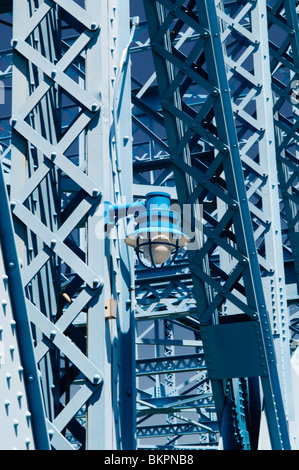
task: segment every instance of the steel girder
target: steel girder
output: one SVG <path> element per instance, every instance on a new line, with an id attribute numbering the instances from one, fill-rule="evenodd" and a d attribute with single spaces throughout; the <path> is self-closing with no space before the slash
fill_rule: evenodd
<path id="1" fill-rule="evenodd" d="M 216 202 L 216 215 L 205 214 L 206 224 L 204 229 L 205 241 L 199 251 L 189 252 L 189 258 L 207 362 L 211 379 L 247 376 L 260 376 L 264 389 L 264 399 L 268 406 L 268 421 L 273 447 L 289 448 L 289 440 L 285 412 L 292 414 L 291 398 L 282 393 L 290 379 L 287 317 L 279 210 L 275 155 L 275 145 L 271 99 L 271 85 L 267 36 L 266 3 L 220 2 L 211 3 L 162 1 L 144 3 L 149 29 L 171 160 L 173 165 L 178 197 L 182 205 L 198 201 L 203 202 L 207 195 Z M 227 337 L 254 338 L 256 334 L 266 346 L 262 353 L 264 366 L 258 360 L 260 346 L 251 344 L 250 366 L 245 349 L 239 359 L 240 369 L 234 367 L 231 353 L 243 350 L 237 342 L 224 355 L 224 362 L 230 364 L 222 373 L 219 364 L 219 344 Z M 222 385 L 216 380 L 215 394 L 220 421 L 225 395 Z M 202 143 L 215 152 L 214 158 L 207 164 L 200 154 Z M 187 100 L 192 94 L 192 86 L 203 99 L 191 104 Z M 211 255 L 218 247 L 221 251 L 219 264 L 211 262 Z M 197 156 L 197 168 L 192 162 L 192 154 Z M 206 295 L 205 284 L 210 287 L 210 297 Z M 204 263 L 209 255 L 209 271 Z M 274 327 L 274 337 L 267 334 Z M 279 364 L 274 360 L 276 348 Z"/>
<path id="2" fill-rule="evenodd" d="M 136 360 L 137 398 L 137 428 L 138 448 L 163 448 L 179 450 L 186 448 L 198 449 L 205 448 L 216 449 L 218 445 L 218 428 L 212 391 L 205 364 L 202 344 L 190 280 L 190 276 L 180 276 L 178 270 L 171 276 L 166 271 L 157 279 L 143 278 L 140 272 L 136 281 Z"/>
<path id="3" fill-rule="evenodd" d="M 196 304 L 193 293 L 193 285 L 186 253 L 182 252 L 173 265 L 154 273 L 136 265 L 136 311 L 135 315 L 136 323 L 137 442 L 137 448 L 198 449 L 216 449 L 219 444 L 219 433 L 210 381 L 208 377 L 202 354 L 202 343 L 199 332 Z M 142 5 L 138 2 L 131 2 L 131 14 L 141 17 L 131 49 L 132 74 L 133 170 L 134 180 L 133 191 L 136 199 L 144 197 L 146 193 L 154 189 L 159 189 L 170 193 L 173 202 L 177 202 L 177 193 L 174 181 L 163 117 L 160 111 L 160 101 L 156 85 L 155 72 L 152 62 L 147 27 Z"/>
<path id="4" fill-rule="evenodd" d="M 284 212 L 284 216 L 286 220 L 289 240 L 292 251 L 295 270 L 298 284 L 298 204 L 298 193 L 297 142 L 296 133 L 298 125 L 298 99 L 297 95 L 298 79 L 299 55 L 298 7 L 294 1 L 286 1 L 284 2 L 268 2 L 267 8 L 269 35 L 270 66 L 272 77 L 272 85 L 274 105 L 273 114 L 276 134 L 277 162 Z M 281 37 L 279 42 L 274 41 L 277 34 Z"/>
<path id="5" fill-rule="evenodd" d="M 173 370 L 172 387 L 166 387 L 167 358 L 170 348 L 180 353 L 180 357 L 173 360 L 186 364 L 190 357 L 185 351 L 197 345 L 198 352 L 202 350 L 196 306 L 192 289 L 192 281 L 186 254 L 176 260 L 175 266 L 162 269 L 159 276 L 138 269 L 136 284 L 137 358 L 138 366 L 143 364 L 142 356 L 150 354 L 149 345 L 151 345 L 152 360 L 147 362 L 152 364 L 148 381 L 144 381 L 144 375 L 138 380 L 137 417 L 137 435 L 139 439 L 139 449 L 147 445 L 174 449 L 189 448 L 218 448 L 218 426 L 215 420 L 215 407 L 209 379 L 201 359 L 200 371 L 193 373 L 191 366 L 188 374 L 182 374 L 179 369 Z M 150 66 L 149 45 L 146 23 L 139 4 L 134 4 L 131 13 L 140 15 L 141 19 L 135 37 L 135 42 L 131 49 L 133 65 L 132 86 L 134 150 L 134 194 L 138 197 L 143 196 L 150 188 L 159 186 L 170 193 L 173 200 L 177 200 L 163 119 L 160 113 L 160 104 L 157 92 L 154 68 Z M 233 423 L 236 434 L 240 437 L 238 415 L 234 412 Z M 176 412 L 172 417 L 177 423 L 164 425 L 162 421 L 169 422 L 169 411 Z M 201 99 L 197 93 L 189 94 L 190 101 Z M 173 337 L 169 339 L 169 324 L 173 326 Z M 175 400 L 175 408 L 170 408 L 169 399 Z M 205 158 L 209 159 L 211 152 L 205 152 Z M 147 67 L 140 68 L 139 63 L 146 63 Z M 165 364 L 163 372 L 160 364 Z M 194 354 L 193 367 L 196 359 Z M 160 419 L 157 423 L 157 413 Z M 171 356 L 168 360 L 173 363 Z M 160 365 L 155 369 L 153 365 Z"/>
<path id="6" fill-rule="evenodd" d="M 88 0 L 84 3 L 67 0 L 26 1 L 14 2 L 13 21 L 13 78 L 11 200 L 19 253 L 24 262 L 23 277 L 27 306 L 34 333 L 36 360 L 41 372 L 43 393 L 52 449 L 75 449 L 134 448 L 135 436 L 133 362 L 134 351 L 131 334 L 132 310 L 130 301 L 131 279 L 130 256 L 122 241 L 120 224 L 113 236 L 105 240 L 103 221 L 103 199 L 116 203 L 123 197 L 131 198 L 130 191 L 130 140 L 120 140 L 119 126 L 126 135 L 131 136 L 129 113 L 130 86 L 127 65 L 121 61 L 129 36 L 128 2 Z M 105 319 L 105 307 L 113 298 L 118 307 L 116 319 Z M 123 178 L 128 183 L 124 189 Z"/>
<path id="7" fill-rule="evenodd" d="M 282 218 L 289 228 L 287 236 L 282 232 L 284 250 L 289 252 L 296 270 L 296 213 L 297 194 L 296 165 L 296 113 L 290 117 L 291 106 L 296 107 L 296 95 L 291 87 L 296 86 L 297 60 L 297 37 L 296 6 L 294 1 L 267 1 L 267 15 L 264 4 L 253 2 L 215 2 L 218 15 L 234 118 L 238 138 L 244 178 L 264 291 L 278 359 L 278 369 L 285 377 L 282 382 L 288 391 L 288 324 L 286 316 L 284 275 L 281 263 L 281 230 L 277 213 L 277 186 L 272 192 L 270 183 L 275 184 L 276 177 L 269 135 L 273 135 L 272 112 L 274 116 L 275 144 L 279 182 L 283 190 Z M 140 371 L 148 373 L 149 382 L 142 388 L 139 381 L 140 401 L 138 405 L 139 423 L 137 431 L 138 438 L 150 437 L 149 447 L 157 436 L 158 448 L 164 435 L 169 448 L 184 448 L 184 436 L 195 436 L 194 448 L 213 448 L 217 443 L 217 425 L 215 421 L 214 400 L 202 355 L 203 351 L 192 279 L 188 260 L 185 255 L 173 267 L 163 271 L 158 280 L 137 268 L 136 301 L 136 318 L 138 322 L 137 347 L 141 352 L 137 362 L 137 381 L 146 378 Z M 155 71 L 153 67 L 148 77 L 141 75 L 132 85 L 134 150 L 135 154 L 134 174 L 135 178 L 134 195 L 143 197 L 152 185 L 165 186 L 175 201 L 178 187 L 173 186 L 173 165 L 157 92 Z M 231 421 L 227 436 L 234 432 L 234 444 L 246 448 L 254 445 L 254 438 L 248 434 L 248 407 L 253 406 L 255 394 L 249 392 L 253 384 L 247 379 L 227 379 L 225 393 L 227 421 Z M 216 304 L 220 315 L 243 311 L 239 301 L 228 302 L 225 295 L 230 292 L 244 300 L 244 283 L 233 280 L 238 289 L 228 285 L 226 273 L 233 265 L 234 256 L 221 239 L 234 237 L 228 228 L 223 237 L 214 238 L 213 248 L 209 249 L 213 271 L 210 280 L 219 280 L 219 265 L 224 279 L 221 284 L 229 288 L 221 294 L 224 299 Z M 195 8 L 192 2 L 161 2 L 173 13 L 168 17 L 177 26 L 171 30 L 172 46 L 184 54 L 200 37 Z M 203 135 L 197 129 L 193 144 L 189 145 L 192 167 L 203 173 L 214 159 L 215 141 L 211 142 L 215 132 L 213 116 L 207 111 L 214 108 L 208 104 L 201 114 L 206 118 Z M 226 208 L 218 195 L 226 188 L 226 176 L 213 169 L 207 175 L 214 183 L 212 192 L 208 182 L 201 184 L 199 194 L 208 222 L 215 228 L 214 220 L 224 216 Z M 184 105 L 197 111 L 210 97 L 202 83 L 207 69 L 203 54 L 199 76 L 190 76 L 189 63 L 185 69 L 179 64 L 180 77 L 184 77 L 181 87 Z M 73 441 L 73 448 L 84 441 L 85 411 L 84 405 L 71 421 L 73 434 L 68 436 L 68 442 Z M 141 22 L 138 38 L 131 52 L 148 52 L 144 69 L 148 72 L 150 49 L 146 22 Z M 276 113 L 269 107 L 269 80 L 264 79 L 269 73 L 269 51 L 271 60 L 272 86 Z M 69 188 L 61 193 L 66 202 L 75 185 L 63 174 L 63 184 Z M 292 416 L 291 399 L 283 390 L 283 398 L 288 418 Z M 63 109 L 70 119 L 78 108 L 72 104 Z M 195 352 L 173 357 L 178 346 Z M 167 424 L 149 422 L 156 416 L 166 416 Z M 81 78 L 84 59 L 79 55 L 81 69 L 76 71 Z M 1 135 L 5 143 L 10 139 L 9 132 Z M 189 367 L 190 374 L 184 386 L 183 378 Z M 57 447 L 67 444 L 57 431 L 60 442 Z M 132 1 L 132 14 L 140 14 Z M 155 344 L 154 354 L 149 354 L 148 348 Z M 195 61 L 191 67 L 193 72 L 199 69 Z M 145 138 L 143 143 L 137 135 L 141 132 Z M 9 157 L 11 147 L 7 147 L 5 156 Z M 167 374 L 168 362 L 174 366 Z M 9 170 L 10 164 L 8 159 L 3 161 Z M 293 329 L 296 333 L 296 310 Z M 268 21 L 268 36 L 266 30 L 265 17 Z M 53 348 L 51 336 L 47 344 Z M 142 347 L 146 351 L 143 363 Z M 52 385 L 46 384 L 47 394 Z M 196 415 L 187 415 L 191 409 Z M 296 305 L 296 294 L 292 302 Z M 62 344 L 66 339 L 61 335 Z"/>
<path id="8" fill-rule="evenodd" d="M 1 415 L 1 442 L 0 446 L 2 450 L 12 449 L 23 450 L 49 450 L 49 438 L 46 424 L 46 420 L 38 370 L 35 359 L 30 323 L 27 313 L 25 295 L 22 283 L 21 272 L 14 236 L 14 232 L 4 175 L 1 164 L 0 173 L 1 215 L 0 221 L 1 245 L 0 263 L 1 267 L 1 312 L 0 345 Z"/>
<path id="9" fill-rule="evenodd" d="M 291 336 L 296 339 L 296 326 L 298 319 L 298 205 L 298 144 L 297 139 L 298 117 L 298 37 L 298 7 L 294 1 L 286 1 L 284 2 L 268 2 L 267 7 L 269 38 L 270 64 L 272 79 L 272 88 L 274 103 L 273 113 L 275 129 L 276 149 L 278 175 L 280 184 L 282 202 L 281 211 L 283 222 L 287 265 L 291 273 L 289 282 L 292 286 L 288 295 L 291 315 L 291 328 L 295 333 Z"/>

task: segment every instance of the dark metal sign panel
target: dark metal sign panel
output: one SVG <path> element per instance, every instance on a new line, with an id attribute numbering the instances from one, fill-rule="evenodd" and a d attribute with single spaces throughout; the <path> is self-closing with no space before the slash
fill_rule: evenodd
<path id="1" fill-rule="evenodd" d="M 262 337 L 260 329 L 260 324 L 257 320 L 250 322 L 244 322 L 206 326 L 201 327 L 201 333 L 202 339 L 206 353 L 206 360 L 210 378 L 212 379 L 221 379 L 237 377 L 242 377 L 263 376 L 268 374 L 267 365 Z"/>

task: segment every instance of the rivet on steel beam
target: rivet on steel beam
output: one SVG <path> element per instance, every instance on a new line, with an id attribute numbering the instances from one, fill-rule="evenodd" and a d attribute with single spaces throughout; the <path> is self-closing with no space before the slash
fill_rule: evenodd
<path id="1" fill-rule="evenodd" d="M 52 340 L 56 337 L 57 333 L 57 331 L 56 330 L 52 330 L 50 333 L 50 339 L 52 339 Z"/>
<path id="2" fill-rule="evenodd" d="M 90 28 L 92 31 L 93 29 L 93 31 L 98 29 L 99 27 L 99 25 L 97 23 L 93 22 L 94 23 L 91 23 Z"/>
<path id="3" fill-rule="evenodd" d="M 97 278 L 96 277 L 93 281 L 93 288 L 96 288 L 100 286 L 100 280 Z"/>
<path id="4" fill-rule="evenodd" d="M 20 423 L 19 422 L 16 418 L 15 420 L 14 418 L 13 425 L 15 429 L 15 432 L 17 432 L 17 429 Z"/>
<path id="5" fill-rule="evenodd" d="M 9 411 L 10 402 L 7 398 L 4 402 L 4 404 L 6 411 L 7 416 Z"/>
<path id="6" fill-rule="evenodd" d="M 25 440 L 25 444 L 28 451 L 29 449 L 29 447 L 31 442 L 30 438 L 26 438 Z"/>
<path id="7" fill-rule="evenodd" d="M 18 368 L 19 376 L 20 380 L 21 380 L 23 376 L 24 370 L 22 366 L 19 366 Z"/>
<path id="8" fill-rule="evenodd" d="M 100 190 L 98 188 L 94 188 L 92 191 L 92 196 L 94 197 L 98 197 L 100 194 Z"/>
<path id="9" fill-rule="evenodd" d="M 100 382 L 100 376 L 97 374 L 96 373 L 93 377 L 93 383 L 96 384 Z"/>
<path id="10" fill-rule="evenodd" d="M 17 123 L 17 118 L 16 117 L 12 117 L 10 121 L 11 126 L 14 127 Z"/>
<path id="11" fill-rule="evenodd" d="M 93 103 L 91 107 L 91 109 L 94 113 L 95 112 L 99 109 L 99 104 L 97 103 Z"/>
<path id="12" fill-rule="evenodd" d="M 14 38 L 11 40 L 11 45 L 14 49 L 16 47 L 18 43 L 18 39 Z"/>
<path id="13" fill-rule="evenodd" d="M 17 398 L 19 405 L 19 407 L 21 407 L 21 403 L 23 395 L 24 394 L 20 391 L 18 391 L 17 394 Z"/>
<path id="14" fill-rule="evenodd" d="M 28 410 L 25 414 L 27 423 L 28 427 L 29 426 L 31 419 L 31 414 Z"/>
<path id="15" fill-rule="evenodd" d="M 10 351 L 11 358 L 13 361 L 14 355 L 15 347 L 14 345 L 10 345 L 9 349 Z"/>
<path id="16" fill-rule="evenodd" d="M 13 334 L 14 334 L 16 327 L 16 321 L 12 319 L 10 323 L 11 323 L 11 329 Z"/>
<path id="17" fill-rule="evenodd" d="M 10 383 L 11 377 L 12 377 L 10 373 L 6 373 L 6 379 L 8 386 L 9 387 L 10 387 Z"/>

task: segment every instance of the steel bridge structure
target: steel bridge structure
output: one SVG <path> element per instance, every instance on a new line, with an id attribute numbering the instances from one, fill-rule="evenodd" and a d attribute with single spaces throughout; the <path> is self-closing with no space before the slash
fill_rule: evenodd
<path id="1" fill-rule="evenodd" d="M 0 187 L 1 199 L 0 226 L 0 449 L 57 450 L 286 450 L 298 450 L 299 324 L 299 196 L 298 177 L 299 77 L 299 4 L 294 0 L 0 0 L 0 131 L 1 157 Z M 124 241 L 133 223 L 132 217 L 115 218 L 107 227 L 106 213 L 107 201 L 116 208 L 144 200 L 149 192 L 165 191 L 185 222 L 187 213 L 192 238 L 171 263 L 158 268 L 144 265 Z"/>

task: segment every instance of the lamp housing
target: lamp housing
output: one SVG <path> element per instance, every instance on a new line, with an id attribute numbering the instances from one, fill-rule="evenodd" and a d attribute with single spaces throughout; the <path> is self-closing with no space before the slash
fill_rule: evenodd
<path id="1" fill-rule="evenodd" d="M 137 226 L 135 230 L 125 238 L 125 242 L 130 246 L 134 247 L 135 251 L 140 262 L 148 268 L 159 268 L 168 265 L 174 261 L 180 248 L 185 246 L 189 243 L 190 238 L 180 230 L 181 220 L 180 214 L 175 211 L 171 210 L 171 203 L 170 194 L 163 192 L 152 192 L 147 194 L 143 210 L 139 210 L 139 214 L 136 218 Z"/>

